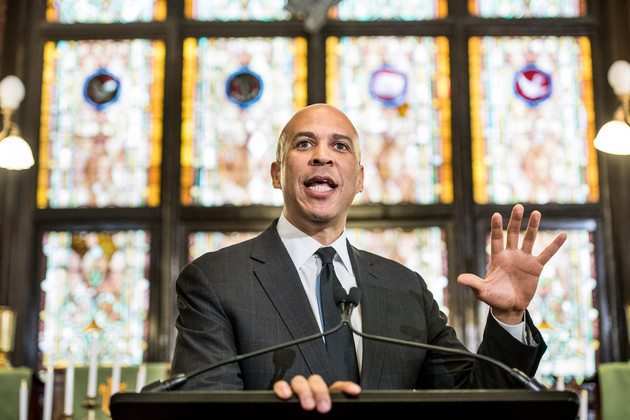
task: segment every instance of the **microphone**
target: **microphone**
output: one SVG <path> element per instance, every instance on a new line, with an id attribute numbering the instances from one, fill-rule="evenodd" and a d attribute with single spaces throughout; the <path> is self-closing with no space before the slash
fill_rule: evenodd
<path id="1" fill-rule="evenodd" d="M 361 291 L 356 287 L 352 287 L 348 295 L 342 296 L 341 291 L 337 297 L 337 289 L 334 297 L 342 309 L 342 323 L 347 323 L 352 332 L 364 338 L 384 342 L 420 348 L 433 351 L 456 354 L 481 360 L 493 364 L 509 374 L 526 388 L 537 391 L 547 390 L 547 388 L 536 380 L 530 377 L 520 370 L 515 368 L 510 367 L 504 363 L 487 356 L 459 349 L 440 346 L 379 336 L 361 332 L 355 329 L 350 322 L 350 316 L 353 309 L 358 305 L 361 295 Z M 344 295 L 345 290 L 341 289 Z"/>
<path id="2" fill-rule="evenodd" d="M 332 329 L 291 341 L 239 355 L 234 356 L 217 362 L 193 372 L 189 374 L 182 373 L 162 381 L 159 380 L 151 383 L 142 388 L 141 393 L 148 393 L 170 391 L 174 390 L 182 386 L 190 379 L 211 370 L 231 363 L 235 363 L 249 358 L 265 354 L 324 337 L 337 331 L 347 324 L 351 327 L 349 321 L 349 313 L 346 321 L 342 315 L 342 320 Z M 334 296 L 337 307 L 344 301 L 344 307 L 348 305 L 345 302 L 348 296 L 342 287 L 338 287 L 334 292 Z"/>

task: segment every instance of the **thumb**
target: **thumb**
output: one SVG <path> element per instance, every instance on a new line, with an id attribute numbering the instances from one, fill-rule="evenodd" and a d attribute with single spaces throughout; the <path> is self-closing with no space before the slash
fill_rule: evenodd
<path id="1" fill-rule="evenodd" d="M 458 283 L 469 287 L 476 291 L 481 290 L 483 284 L 483 280 L 479 277 L 473 274 L 469 273 L 465 273 L 458 276 L 457 281 Z"/>

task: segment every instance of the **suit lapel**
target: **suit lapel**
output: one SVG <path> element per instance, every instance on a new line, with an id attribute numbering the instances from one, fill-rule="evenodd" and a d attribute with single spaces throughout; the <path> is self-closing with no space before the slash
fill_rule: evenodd
<path id="1" fill-rule="evenodd" d="M 297 339 L 318 333 L 319 329 L 297 271 L 276 230 L 276 220 L 272 225 L 259 236 L 255 241 L 251 257 L 263 263 L 253 271 L 293 338 Z M 321 374 L 328 383 L 331 366 L 323 339 L 316 339 L 297 346 L 312 374 L 317 372 Z"/>
<path id="2" fill-rule="evenodd" d="M 385 314 L 386 301 L 382 290 L 382 282 L 372 264 L 357 250 L 348 243 L 348 247 L 354 274 L 361 292 L 361 301 L 360 305 L 363 331 L 370 334 L 381 335 L 386 331 Z M 385 346 L 381 343 L 367 339 L 362 339 L 363 348 L 362 367 L 360 385 L 366 389 L 372 389 L 378 386 L 384 362 Z"/>

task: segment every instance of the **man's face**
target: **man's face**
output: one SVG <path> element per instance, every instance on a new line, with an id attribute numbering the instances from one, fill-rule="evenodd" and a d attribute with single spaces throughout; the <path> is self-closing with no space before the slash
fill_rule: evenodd
<path id="1" fill-rule="evenodd" d="M 358 138 L 355 128 L 346 116 L 334 107 L 322 104 L 308 107 L 297 113 L 285 127 L 281 141 L 285 141 L 284 155 L 281 162 L 273 162 L 271 169 L 271 174 L 274 188 L 282 189 L 284 198 L 284 213 L 288 220 L 305 233 L 312 234 L 325 228 L 343 229 L 349 208 L 356 194 L 363 190 L 363 169 L 359 161 L 359 147 Z"/>

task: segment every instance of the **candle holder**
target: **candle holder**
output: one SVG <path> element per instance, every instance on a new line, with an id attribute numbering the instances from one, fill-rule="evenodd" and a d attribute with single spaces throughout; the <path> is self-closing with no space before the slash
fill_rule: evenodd
<path id="1" fill-rule="evenodd" d="M 85 419 L 88 420 L 95 420 L 96 416 L 96 413 L 97 401 L 96 397 L 86 396 L 86 398 L 82 404 L 82 407 L 86 409 L 86 414 Z"/>

